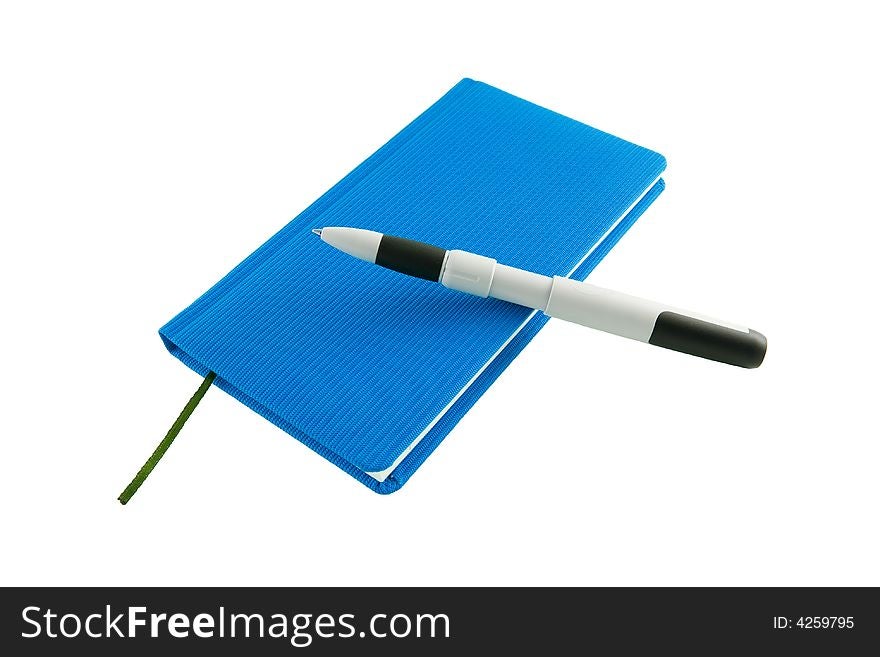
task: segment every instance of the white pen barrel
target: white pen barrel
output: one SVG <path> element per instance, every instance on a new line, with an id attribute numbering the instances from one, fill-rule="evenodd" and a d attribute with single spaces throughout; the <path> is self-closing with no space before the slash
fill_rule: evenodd
<path id="1" fill-rule="evenodd" d="M 459 250 L 452 250 L 447 253 L 440 280 L 441 284 L 449 288 L 483 297 L 489 297 L 536 309 L 544 309 L 550 296 L 553 281 L 550 277 L 497 263 L 494 259 Z"/>
<path id="2" fill-rule="evenodd" d="M 556 276 L 553 280 L 550 296 L 545 309 L 547 315 L 617 335 L 708 359 L 748 368 L 758 367 L 764 359 L 767 343 L 766 338 L 756 331 L 655 302 L 566 278 Z"/>
<path id="3" fill-rule="evenodd" d="M 662 304 L 567 278 L 556 276 L 553 280 L 550 296 L 545 311 L 547 315 L 617 335 L 648 343 L 658 315 L 669 308 Z"/>
<path id="4" fill-rule="evenodd" d="M 549 299 L 554 279 L 543 275 L 503 265 L 497 263 L 489 292 L 490 297 L 529 307 L 544 310 Z"/>

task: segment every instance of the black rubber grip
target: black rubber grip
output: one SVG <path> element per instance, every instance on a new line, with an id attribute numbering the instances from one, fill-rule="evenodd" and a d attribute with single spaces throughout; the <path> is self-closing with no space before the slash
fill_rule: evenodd
<path id="1" fill-rule="evenodd" d="M 446 254 L 446 250 L 422 242 L 386 235 L 382 236 L 376 256 L 375 264 L 409 275 L 432 281 L 439 281 L 442 271 L 443 264 Z"/>
<path id="2" fill-rule="evenodd" d="M 759 332 L 749 329 L 748 333 L 683 315 L 674 312 L 666 311 L 658 316 L 649 341 L 650 344 L 716 361 L 747 368 L 757 368 L 763 361 L 767 346 L 767 338 Z"/>

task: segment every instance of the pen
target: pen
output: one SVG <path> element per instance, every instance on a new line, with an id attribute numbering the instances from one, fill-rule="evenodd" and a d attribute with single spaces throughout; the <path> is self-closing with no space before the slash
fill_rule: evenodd
<path id="1" fill-rule="evenodd" d="M 490 297 L 542 311 L 547 315 L 606 332 L 699 357 L 746 368 L 756 368 L 763 362 L 768 340 L 757 331 L 561 276 L 550 277 L 497 263 L 496 259 L 460 250 L 447 250 L 428 244 L 364 229 L 345 227 L 326 227 L 313 230 L 325 243 L 359 259 L 408 275 L 441 283 L 445 287 L 483 297 Z"/>

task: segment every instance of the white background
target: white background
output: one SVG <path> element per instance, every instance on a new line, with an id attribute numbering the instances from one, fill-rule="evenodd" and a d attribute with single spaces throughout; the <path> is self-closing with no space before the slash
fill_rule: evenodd
<path id="1" fill-rule="evenodd" d="M 401 3 L 150 2 L 6 3 L 0 11 L 0 218 L 2 222 L 2 442 L 0 580 L 3 584 L 401 585 L 879 585 L 880 560 L 877 404 L 878 160 L 877 39 L 870 16 L 846 2 L 693 4 L 447 2 Z M 157 329 L 464 76 L 473 77 L 665 154 L 667 190 L 596 270 L 592 282 L 753 326 L 770 337 L 765 366 L 752 371 L 731 368 L 553 321 L 500 378 L 400 492 L 379 497 L 225 394 L 213 388 L 149 481 L 126 508 L 115 499 L 163 435 L 201 380 L 164 350 Z"/>

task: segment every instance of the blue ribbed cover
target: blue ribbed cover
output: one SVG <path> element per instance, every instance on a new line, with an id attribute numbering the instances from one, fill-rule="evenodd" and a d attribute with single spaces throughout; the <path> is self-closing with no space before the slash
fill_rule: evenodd
<path id="1" fill-rule="evenodd" d="M 359 261 L 322 243 L 310 229 L 325 226 L 360 227 L 490 256 L 502 263 L 546 274 L 584 278 L 664 187 L 661 179 L 645 194 L 666 166 L 660 155 L 473 80 L 465 79 L 162 328 L 160 334 L 171 353 L 200 374 L 216 371 L 215 384 L 379 493 L 391 493 L 402 485 L 548 319 L 538 312 L 517 335 L 531 311 L 514 305 L 470 296 Z M 441 412 L 442 417 L 382 483 L 365 473 L 387 469 Z M 508 345 L 445 412 L 448 405 L 513 335 Z"/>

